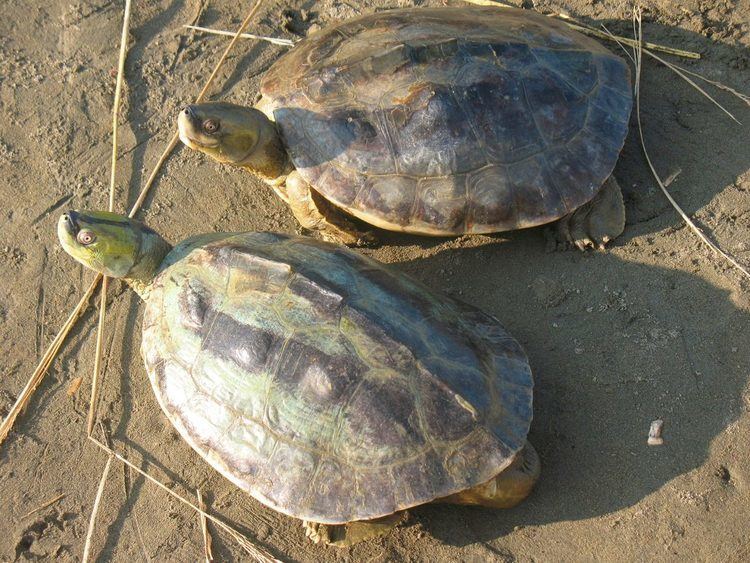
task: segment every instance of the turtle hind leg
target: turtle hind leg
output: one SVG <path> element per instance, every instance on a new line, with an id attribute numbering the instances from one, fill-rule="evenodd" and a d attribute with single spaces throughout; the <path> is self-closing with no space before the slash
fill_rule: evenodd
<path id="1" fill-rule="evenodd" d="M 321 543 L 338 547 L 348 547 L 365 540 L 371 539 L 386 534 L 403 520 L 405 512 L 398 512 L 383 517 L 371 520 L 355 521 L 340 525 L 323 524 L 307 521 L 303 521 L 306 536 L 315 543 Z"/>
<path id="2" fill-rule="evenodd" d="M 325 240 L 344 244 L 348 246 L 365 246 L 372 245 L 375 241 L 374 235 L 370 232 L 361 231 L 349 220 L 344 216 L 342 212 L 314 190 L 310 186 L 295 170 L 286 178 L 286 191 L 287 201 L 293 213 L 301 226 L 309 230 L 318 231 Z"/>
<path id="3" fill-rule="evenodd" d="M 491 479 L 474 487 L 437 500 L 436 502 L 445 502 L 454 504 L 479 505 L 494 508 L 511 508 L 517 505 L 527 497 L 531 492 L 540 475 L 541 467 L 539 456 L 531 444 L 527 442 L 525 446 L 508 467 Z"/>
<path id="4" fill-rule="evenodd" d="M 548 233 L 548 246 L 550 250 L 567 248 L 571 246 L 584 250 L 588 247 L 604 249 L 605 245 L 623 232 L 625 224 L 625 210 L 621 190 L 614 177 L 610 176 L 592 200 L 558 221 L 551 228 L 552 233 Z"/>

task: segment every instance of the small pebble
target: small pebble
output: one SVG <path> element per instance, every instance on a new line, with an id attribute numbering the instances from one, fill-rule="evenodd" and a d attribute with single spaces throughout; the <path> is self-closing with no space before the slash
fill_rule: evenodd
<path id="1" fill-rule="evenodd" d="M 661 435 L 664 423 L 663 419 L 658 419 L 651 422 L 647 442 L 649 446 L 656 446 L 663 445 L 664 441 Z"/>

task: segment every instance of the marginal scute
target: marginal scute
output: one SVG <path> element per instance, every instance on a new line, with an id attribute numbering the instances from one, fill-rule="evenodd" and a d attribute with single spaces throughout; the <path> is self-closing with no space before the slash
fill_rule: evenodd
<path id="1" fill-rule="evenodd" d="M 195 385 L 186 369 L 176 362 L 170 361 L 165 361 L 160 367 L 155 382 L 160 388 L 163 396 L 168 397 L 170 406 L 176 408 L 183 408 L 184 404 L 190 400 L 196 391 Z"/>
<path id="2" fill-rule="evenodd" d="M 516 196 L 506 169 L 501 166 L 489 166 L 469 176 L 468 181 L 469 207 L 469 222 L 467 226 L 467 231 L 481 232 L 489 225 L 505 225 L 511 228 L 516 226 L 517 220 L 515 200 Z"/>
<path id="3" fill-rule="evenodd" d="M 623 60 L 592 40 L 547 17 L 525 10 L 464 7 L 389 11 L 348 20 L 310 36 L 278 60 L 265 75 L 261 88 L 271 107 L 293 163 L 303 178 L 332 203 L 372 224 L 394 230 L 437 235 L 502 231 L 548 223 L 571 211 L 560 201 L 583 203 L 590 200 L 610 174 L 625 138 L 632 100 L 628 67 Z M 497 183 L 498 195 L 466 193 L 463 198 L 478 220 L 451 220 L 461 203 L 453 202 L 450 210 L 432 212 L 429 201 L 387 203 L 387 189 L 368 190 L 373 177 L 381 177 L 399 187 L 401 182 L 471 177 L 489 166 L 533 167 L 522 176 L 537 176 L 535 183 L 513 182 L 507 195 L 507 182 Z M 575 161 L 566 164 L 590 168 L 583 186 L 571 181 L 555 182 L 564 170 L 549 169 L 539 175 L 538 161 L 561 162 L 556 152 L 567 151 Z M 604 145 L 604 153 L 594 164 L 587 162 L 588 145 L 575 142 L 581 136 Z M 500 211 L 497 202 L 515 198 L 521 203 L 510 214 Z M 604 124 L 606 129 L 594 132 L 594 122 Z"/>
<path id="4" fill-rule="evenodd" d="M 454 175 L 438 178 L 422 178 L 419 183 L 419 194 L 416 207 L 413 216 L 413 221 L 417 224 L 434 225 L 446 231 L 458 231 L 465 220 L 467 204 L 466 197 L 466 175 Z"/>
<path id="5" fill-rule="evenodd" d="M 551 174 L 544 159 L 537 155 L 521 162 L 510 164 L 507 168 L 509 178 L 516 197 L 515 201 L 518 211 L 519 222 L 517 227 L 521 228 L 550 221 L 566 213 L 566 206 L 559 193 L 556 189 L 549 189 L 548 186 L 553 185 Z"/>
<path id="6" fill-rule="evenodd" d="M 308 450 L 296 447 L 283 441 L 279 441 L 268 461 L 264 466 L 263 476 L 269 486 L 264 492 L 267 497 L 273 504 L 281 507 L 296 506 L 300 500 L 300 491 L 306 490 L 310 477 L 314 471 L 319 458 L 316 454 Z"/>
<path id="7" fill-rule="evenodd" d="M 577 154 L 570 152 L 566 146 L 548 150 L 545 156 L 547 164 L 550 170 L 554 171 L 553 182 L 561 196 L 567 208 L 572 211 L 593 197 L 600 187 L 594 170 L 589 162 L 583 162 Z"/>
<path id="8" fill-rule="evenodd" d="M 416 181 L 410 177 L 395 175 L 387 176 L 371 176 L 353 204 L 357 209 L 370 211 L 377 210 L 378 214 L 391 221 L 404 223 L 409 220 L 417 196 Z"/>

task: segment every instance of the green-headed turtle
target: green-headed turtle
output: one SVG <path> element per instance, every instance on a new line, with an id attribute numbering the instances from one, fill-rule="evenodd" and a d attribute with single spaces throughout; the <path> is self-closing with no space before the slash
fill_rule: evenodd
<path id="1" fill-rule="evenodd" d="M 434 501 L 509 507 L 521 501 L 530 491 L 539 474 L 539 459 L 526 439 L 532 417 L 532 377 L 527 359 L 519 343 L 491 316 L 430 289 L 396 271 L 344 247 L 310 238 L 268 233 L 208 234 L 189 238 L 172 248 L 160 235 L 138 222 L 110 212 L 68 212 L 60 218 L 57 232 L 63 248 L 79 262 L 103 274 L 125 279 L 144 299 L 142 354 L 154 392 L 165 414 L 186 441 L 219 472 L 267 506 L 304 521 L 309 538 L 343 546 L 393 528 L 406 508 Z"/>
<path id="2" fill-rule="evenodd" d="M 302 227 L 321 230 L 325 238 L 354 245 L 367 238 L 347 219 L 347 214 L 382 229 L 429 235 L 492 233 L 535 226 L 558 220 L 557 239 L 564 244 L 601 247 L 624 230 L 624 207 L 619 187 L 611 175 L 626 136 L 632 101 L 627 63 L 591 39 L 550 18 L 525 10 L 466 7 L 392 10 L 359 17 L 326 28 L 301 41 L 270 68 L 261 82 L 262 97 L 255 109 L 221 102 L 189 105 L 180 112 L 178 123 L 182 142 L 224 163 L 246 168 L 270 184 L 289 205 Z"/>

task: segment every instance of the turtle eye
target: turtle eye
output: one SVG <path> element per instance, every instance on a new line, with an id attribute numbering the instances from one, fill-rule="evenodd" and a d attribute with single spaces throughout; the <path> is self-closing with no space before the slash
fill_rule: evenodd
<path id="1" fill-rule="evenodd" d="M 77 240 L 80 244 L 85 245 L 90 245 L 96 240 L 96 236 L 93 232 L 85 230 L 81 230 L 77 236 Z"/>
<path id="2" fill-rule="evenodd" d="M 213 119 L 208 119 L 203 122 L 203 130 L 207 133 L 212 134 L 219 130 L 219 122 Z"/>

